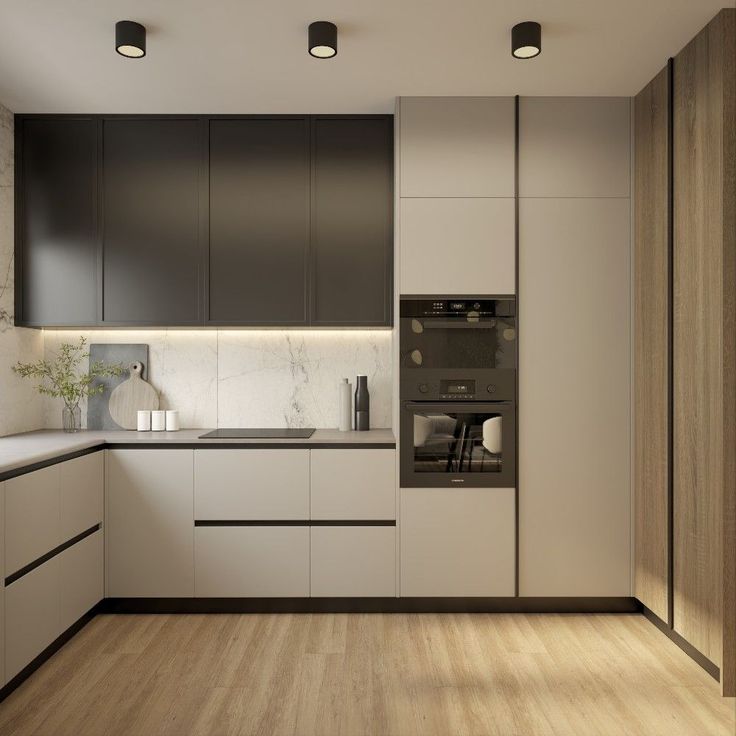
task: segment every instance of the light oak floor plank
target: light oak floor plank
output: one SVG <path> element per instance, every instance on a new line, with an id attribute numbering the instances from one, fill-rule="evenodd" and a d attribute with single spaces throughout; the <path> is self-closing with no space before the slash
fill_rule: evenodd
<path id="1" fill-rule="evenodd" d="M 224 615 L 101 615 L 96 618 L 0 705 L 0 736 L 435 736 L 734 736 L 734 699 L 721 699 L 718 684 L 640 615 L 404 614 L 330 614 Z"/>

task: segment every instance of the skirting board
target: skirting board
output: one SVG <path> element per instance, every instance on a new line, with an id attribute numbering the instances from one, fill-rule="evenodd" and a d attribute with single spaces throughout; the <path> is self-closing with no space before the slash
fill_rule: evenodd
<path id="1" fill-rule="evenodd" d="M 668 624 L 660 619 L 657 615 L 644 605 L 640 604 L 645 617 L 652 623 L 684 652 L 717 681 L 720 681 L 720 668 L 706 657 L 679 634 L 668 626 Z"/>
<path id="2" fill-rule="evenodd" d="M 554 598 L 487 598 L 483 597 L 453 598 L 391 598 L 107 598 L 101 604 L 100 612 L 109 613 L 393 613 L 641 613 L 641 605 L 635 598 L 625 597 Z"/>

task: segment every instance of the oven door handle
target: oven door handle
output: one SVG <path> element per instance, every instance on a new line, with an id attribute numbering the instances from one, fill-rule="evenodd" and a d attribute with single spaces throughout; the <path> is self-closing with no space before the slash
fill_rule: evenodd
<path id="1" fill-rule="evenodd" d="M 495 329 L 497 325 L 496 320 L 482 320 L 472 321 L 450 320 L 433 320 L 424 320 L 423 325 L 424 329 L 481 329 L 488 330 Z"/>
<path id="2" fill-rule="evenodd" d="M 417 410 L 445 413 L 462 412 L 469 413 L 498 412 L 504 410 L 513 408 L 513 402 L 508 400 L 493 402 L 488 402 L 464 401 L 460 400 L 455 402 L 411 401 L 402 402 L 404 410 L 414 412 Z"/>

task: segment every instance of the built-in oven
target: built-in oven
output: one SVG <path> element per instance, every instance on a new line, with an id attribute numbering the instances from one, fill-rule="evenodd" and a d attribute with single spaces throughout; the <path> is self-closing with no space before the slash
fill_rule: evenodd
<path id="1" fill-rule="evenodd" d="M 436 487 L 459 486 L 488 487 L 514 487 L 516 459 L 515 405 L 513 401 L 476 402 L 468 401 L 437 402 L 431 401 L 404 401 L 401 406 L 400 429 L 400 475 L 402 487 Z"/>
<path id="2" fill-rule="evenodd" d="M 514 297 L 480 297 L 424 298 L 402 297 L 400 304 L 400 479 L 402 487 L 516 487 L 516 371 L 517 359 L 516 304 Z"/>

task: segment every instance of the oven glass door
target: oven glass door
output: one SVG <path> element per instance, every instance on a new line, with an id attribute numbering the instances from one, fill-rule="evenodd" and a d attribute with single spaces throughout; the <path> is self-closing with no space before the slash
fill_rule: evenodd
<path id="1" fill-rule="evenodd" d="M 449 487 L 462 485 L 480 487 L 514 487 L 516 454 L 515 407 L 513 402 L 452 402 L 446 403 L 424 402 L 405 402 L 402 408 L 401 427 L 401 482 L 403 487 Z"/>
<path id="2" fill-rule="evenodd" d="M 402 317 L 400 321 L 400 337 L 402 369 L 514 369 L 516 365 L 516 320 L 514 316 L 492 317 L 468 317 L 447 318 L 427 317 Z"/>

